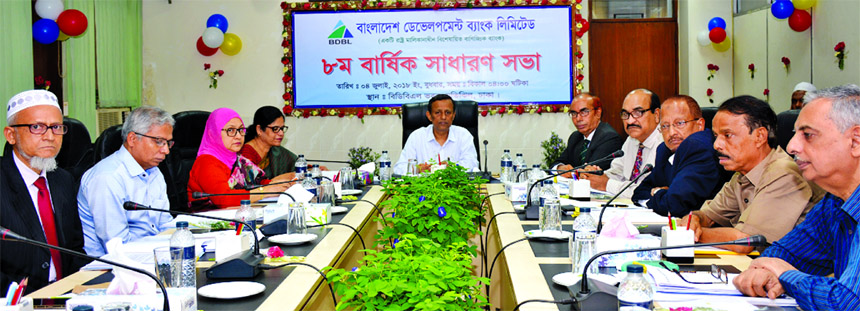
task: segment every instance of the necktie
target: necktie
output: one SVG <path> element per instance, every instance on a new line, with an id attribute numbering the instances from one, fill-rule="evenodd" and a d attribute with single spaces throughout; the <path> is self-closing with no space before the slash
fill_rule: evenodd
<path id="1" fill-rule="evenodd" d="M 50 195 L 46 185 L 46 181 L 44 177 L 39 177 L 34 184 L 38 189 L 38 204 L 39 212 L 44 233 L 48 244 L 58 246 L 58 241 L 54 216 Z M 62 275 L 61 271 L 62 263 L 59 251 L 51 249 L 50 252 L 52 261 L 56 270 L 57 279 L 60 279 Z"/>
<path id="2" fill-rule="evenodd" d="M 642 152 L 643 154 L 644 145 L 640 143 L 634 164 L 633 170 L 630 178 L 631 182 L 633 180 L 640 175 L 640 168 L 642 164 Z"/>
<path id="3" fill-rule="evenodd" d="M 584 140 L 583 141 L 583 147 L 580 153 L 580 158 L 581 162 L 579 163 L 583 164 L 586 163 L 586 153 L 588 149 L 590 142 L 590 141 L 586 139 Z"/>

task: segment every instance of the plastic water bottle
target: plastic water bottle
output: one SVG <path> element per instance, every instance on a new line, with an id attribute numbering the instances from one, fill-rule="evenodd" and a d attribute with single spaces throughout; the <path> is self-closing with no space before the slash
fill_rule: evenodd
<path id="1" fill-rule="evenodd" d="M 382 151 L 382 155 L 379 159 L 379 173 L 380 181 L 391 180 L 391 160 L 389 156 L 387 151 Z"/>
<path id="2" fill-rule="evenodd" d="M 654 289 L 648 281 L 643 277 L 643 266 L 636 264 L 627 265 L 627 276 L 620 284 L 617 295 L 618 299 L 618 306 L 620 311 L 644 311 L 651 310 L 654 293 Z"/>
<path id="3" fill-rule="evenodd" d="M 513 169 L 512 166 L 512 160 L 509 149 L 505 149 L 502 157 L 501 158 L 501 167 L 500 178 L 502 182 L 511 182 L 511 174 Z"/>
<path id="4" fill-rule="evenodd" d="M 196 289 L 196 266 L 195 243 L 194 238 L 188 227 L 188 222 L 184 221 L 180 221 L 176 223 L 176 230 L 172 235 L 170 239 L 170 246 L 172 258 L 172 263 L 174 274 L 174 283 L 179 287 Z M 177 249 L 179 249 L 178 256 L 175 255 Z"/>
<path id="5" fill-rule="evenodd" d="M 318 185 L 321 180 L 322 174 L 318 164 L 313 164 L 312 166 L 311 173 L 313 179 Z"/>
<path id="6" fill-rule="evenodd" d="M 240 208 L 236 212 L 234 218 L 237 222 L 243 222 L 243 231 L 251 231 L 255 229 L 256 221 L 256 213 L 251 206 L 250 200 L 240 200 Z M 253 227 L 249 227 L 245 224 L 249 224 Z M 250 241 L 253 243 L 253 240 Z"/>
<path id="7" fill-rule="evenodd" d="M 559 197 L 558 193 L 555 188 L 551 179 L 543 180 L 542 186 L 540 191 L 539 202 L 540 206 L 544 206 L 547 201 L 558 201 Z"/>
<path id="8" fill-rule="evenodd" d="M 295 164 L 295 172 L 298 178 L 302 178 L 303 177 L 305 172 L 307 172 L 307 162 L 303 154 L 299 154 Z"/>
<path id="9" fill-rule="evenodd" d="M 304 175 L 304 178 L 302 182 L 302 187 L 309 192 L 310 192 L 315 196 L 311 199 L 310 203 L 318 203 L 316 202 L 317 196 L 317 190 L 318 186 L 316 182 L 317 181 L 314 181 L 310 172 L 306 172 Z"/>
<path id="10" fill-rule="evenodd" d="M 518 153 L 517 152 L 516 157 L 513 161 L 513 167 L 512 174 L 513 172 L 512 178 L 512 182 L 519 182 L 519 180 L 520 176 L 518 174 L 522 171 L 527 168 L 527 166 L 523 157 L 522 153 Z"/>
<path id="11" fill-rule="evenodd" d="M 586 263 L 595 253 L 596 223 L 590 214 L 591 209 L 587 207 L 580 207 L 580 213 L 573 222 L 573 245 L 570 246 L 571 250 L 573 269 L 573 274 L 582 274 Z M 598 273 L 598 265 L 594 264 L 589 267 L 589 273 Z"/>

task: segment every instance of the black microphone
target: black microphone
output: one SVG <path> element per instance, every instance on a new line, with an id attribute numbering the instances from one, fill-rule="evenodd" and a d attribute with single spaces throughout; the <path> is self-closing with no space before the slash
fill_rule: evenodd
<path id="1" fill-rule="evenodd" d="M 163 310 L 168 311 L 170 310 L 169 305 L 168 294 L 163 283 L 154 275 L 148 271 L 136 268 L 110 260 L 88 255 L 83 253 L 38 241 L 27 238 L 20 235 L 3 227 L 0 227 L 0 239 L 5 241 L 18 242 L 56 250 L 68 254 L 106 263 L 132 271 L 146 275 L 154 280 L 155 282 L 160 288 L 164 297 Z"/>
<path id="2" fill-rule="evenodd" d="M 314 162 L 333 163 L 337 163 L 348 164 L 352 164 L 348 161 L 344 161 L 328 160 L 316 160 L 308 159 L 310 160 L 306 160 L 306 162 Z"/>
<path id="3" fill-rule="evenodd" d="M 246 185 L 244 186 L 244 190 L 252 190 L 260 188 L 271 185 L 287 184 L 292 183 L 299 182 L 303 181 L 300 179 L 296 179 L 294 180 L 271 183 L 264 185 Z"/>
<path id="4" fill-rule="evenodd" d="M 590 282 L 587 278 L 588 266 L 595 260 L 600 257 L 605 255 L 634 252 L 661 250 L 707 246 L 731 245 L 754 246 L 768 246 L 769 244 L 763 235 L 755 235 L 745 238 L 738 239 L 733 241 L 682 245 L 659 247 L 636 249 L 614 250 L 601 252 L 591 257 L 587 262 L 583 271 L 582 278 L 578 283 L 569 287 L 570 296 L 576 300 L 576 305 L 573 307 L 578 310 L 618 310 L 617 288 L 616 286 L 600 282 Z M 588 286 L 592 286 L 595 290 L 591 291 Z"/>
<path id="5" fill-rule="evenodd" d="M 243 279 L 252 278 L 258 275 L 261 271 L 259 265 L 265 258 L 259 251 L 259 244 L 258 237 L 256 233 L 256 227 L 249 222 L 243 224 L 248 227 L 254 236 L 254 249 L 249 252 L 242 252 L 226 258 L 219 263 L 212 266 L 205 272 L 208 279 Z M 209 219 L 233 222 L 240 222 L 233 219 L 176 211 L 157 209 L 133 202 L 128 201 L 123 203 L 124 209 L 131 211 L 137 210 L 163 212 L 172 214 L 185 215 Z"/>
<path id="6" fill-rule="evenodd" d="M 597 163 L 601 163 L 610 160 L 623 156 L 624 154 L 623 150 L 618 150 L 604 157 L 594 161 L 575 167 L 571 169 L 560 172 L 538 180 L 534 183 L 532 183 L 528 189 L 527 195 L 527 199 L 525 209 L 525 219 L 530 220 L 535 220 L 539 219 L 539 207 L 531 205 L 531 193 L 534 186 L 540 183 L 545 180 L 562 175 L 566 173 L 575 171 L 575 170 L 583 168 L 589 165 L 593 165 Z"/>
<path id="7" fill-rule="evenodd" d="M 485 175 L 489 175 L 488 172 L 489 174 L 487 163 L 488 165 L 488 150 L 487 148 L 488 144 L 488 140 L 484 139 L 486 140 L 483 140 L 484 150 L 485 148 L 484 167 L 484 173 Z"/>
<path id="8" fill-rule="evenodd" d="M 211 194 L 203 192 L 192 192 L 192 199 L 201 199 L 210 197 L 215 196 L 224 196 L 247 195 L 285 195 L 291 198 L 295 202 L 295 198 L 288 193 L 284 192 L 266 192 L 244 193 L 231 193 Z"/>
<path id="9" fill-rule="evenodd" d="M 631 181 L 617 193 L 606 203 L 604 204 L 602 209 L 599 215 L 597 226 L 597 231 L 598 235 L 601 232 L 603 224 L 602 225 L 602 220 L 604 213 L 613 201 L 617 198 L 627 189 L 634 184 L 641 178 L 648 173 L 653 169 L 653 165 L 647 164 L 642 170 L 638 176 Z"/>

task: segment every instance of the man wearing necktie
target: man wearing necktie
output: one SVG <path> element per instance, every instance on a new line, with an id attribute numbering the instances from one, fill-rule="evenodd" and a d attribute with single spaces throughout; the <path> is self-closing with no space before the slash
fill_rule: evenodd
<path id="1" fill-rule="evenodd" d="M 581 93 L 572 100 L 568 114 L 577 130 L 570 135 L 567 146 L 553 166 L 557 170 L 568 170 L 604 157 L 620 149 L 623 141 L 616 131 L 607 123 L 601 122 L 602 112 L 602 106 L 599 98 L 589 93 Z M 609 161 L 597 165 L 602 169 L 609 169 Z M 571 173 L 565 173 L 564 177 L 571 178 Z"/>
<path id="2" fill-rule="evenodd" d="M 0 160 L 0 198 L 0 225 L 25 237 L 77 251 L 83 252 L 83 236 L 75 198 L 76 184 L 71 174 L 57 167 L 56 158 L 62 143 L 63 135 L 67 132 L 56 96 L 46 90 L 32 90 L 16 94 L 7 104 L 7 125 L 4 129 L 4 135 L 8 143 Z M 0 246 L 0 284 L 2 293 L 6 291 L 9 283 L 29 277 L 27 294 L 75 272 L 88 261 L 43 248 L 15 242 L 1 241 Z"/>

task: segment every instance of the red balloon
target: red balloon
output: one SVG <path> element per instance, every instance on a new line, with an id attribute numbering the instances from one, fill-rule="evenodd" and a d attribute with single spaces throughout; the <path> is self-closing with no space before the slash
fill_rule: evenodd
<path id="1" fill-rule="evenodd" d="M 709 36 L 710 40 L 714 43 L 719 43 L 723 42 L 726 38 L 726 33 L 725 29 L 719 27 L 715 27 L 709 32 Z"/>
<path id="2" fill-rule="evenodd" d="M 797 32 L 802 32 L 808 29 L 811 25 L 811 15 L 807 11 L 795 9 L 794 11 L 788 19 L 788 23 L 791 29 Z"/>
<path id="3" fill-rule="evenodd" d="M 198 38 L 196 46 L 199 53 L 204 56 L 211 56 L 215 54 L 218 50 L 220 48 L 210 48 L 204 44 L 202 37 L 202 36 Z"/>
<path id="4" fill-rule="evenodd" d="M 56 21 L 61 31 L 69 36 L 74 37 L 83 34 L 87 28 L 88 24 L 86 16 L 81 12 L 77 10 L 73 9 L 69 9 L 62 12 L 58 17 Z"/>

